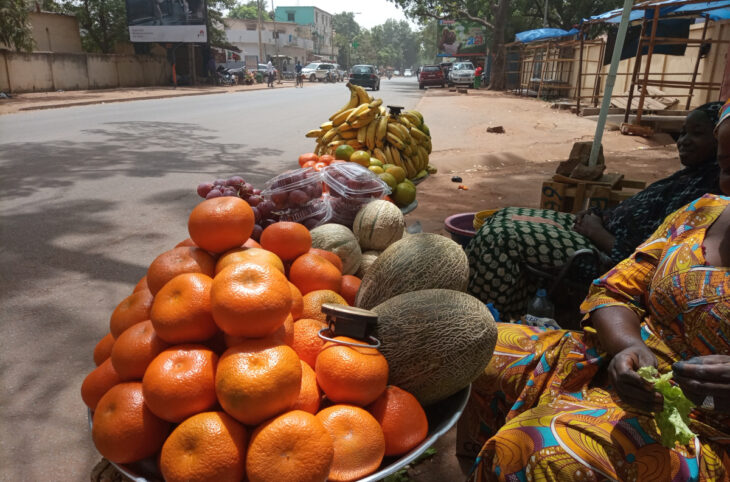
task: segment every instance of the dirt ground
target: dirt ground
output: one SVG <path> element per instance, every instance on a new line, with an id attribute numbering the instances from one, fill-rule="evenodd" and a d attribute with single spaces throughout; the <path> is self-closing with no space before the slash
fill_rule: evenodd
<path id="1" fill-rule="evenodd" d="M 466 95 L 442 89 L 427 90 L 418 106 L 431 130 L 434 148 L 430 163 L 438 168 L 438 173 L 431 176 L 418 186 L 419 208 L 407 216 L 408 224 L 420 223 L 424 231 L 446 234 L 443 220 L 451 214 L 511 206 L 538 207 L 542 181 L 552 176 L 559 162 L 566 159 L 574 142 L 593 139 L 596 123 L 565 111 L 551 109 L 549 103 L 504 93 L 471 90 Z M 669 136 L 660 134 L 651 139 L 623 136 L 615 130 L 604 134 L 604 153 L 608 172 L 621 172 L 628 178 L 651 182 L 676 171 L 680 166 L 674 141 Z M 126 90 L 21 94 L 0 102 L 0 115 L 32 109 L 180 95 L 193 95 L 265 88 L 261 85 L 249 87 L 130 89 Z M 437 442 L 435 455 L 410 469 L 408 473 L 412 481 L 437 482 L 463 480 L 471 467 L 471 461 L 458 459 L 454 454 L 455 428 Z M 458 190 L 458 184 L 451 181 L 452 176 L 460 176 L 468 190 Z M 505 134 L 487 133 L 487 127 L 503 126 Z"/>

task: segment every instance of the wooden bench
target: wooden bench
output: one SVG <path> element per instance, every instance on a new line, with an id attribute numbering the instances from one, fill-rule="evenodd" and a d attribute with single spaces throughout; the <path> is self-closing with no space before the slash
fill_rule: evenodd
<path id="1" fill-rule="evenodd" d="M 614 207 L 624 200 L 634 195 L 646 187 L 646 183 L 642 181 L 625 179 L 622 173 L 609 173 L 594 181 L 588 181 L 571 178 L 557 174 L 542 183 L 540 208 L 575 213 L 590 207 L 601 209 Z"/>

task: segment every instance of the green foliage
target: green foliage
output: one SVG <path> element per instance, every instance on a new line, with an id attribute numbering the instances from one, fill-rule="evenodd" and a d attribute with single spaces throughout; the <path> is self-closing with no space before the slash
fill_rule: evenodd
<path id="1" fill-rule="evenodd" d="M 258 11 L 257 2 L 255 0 L 235 5 L 229 10 L 228 17 L 238 19 L 243 19 L 256 20 L 258 17 Z"/>
<path id="2" fill-rule="evenodd" d="M 664 399 L 662 411 L 655 414 L 655 420 L 661 436 L 661 442 L 664 447 L 672 449 L 677 441 L 680 445 L 685 445 L 691 442 L 696 435 L 689 427 L 689 414 L 694 405 L 683 393 L 680 387 L 669 383 L 673 375 L 671 371 L 661 376 L 655 367 L 648 366 L 639 368 L 637 373 L 645 380 L 653 384 L 653 389 L 662 394 Z"/>
<path id="3" fill-rule="evenodd" d="M 84 50 L 90 52 L 113 53 L 117 42 L 128 41 L 128 33 L 126 17 L 126 8 L 124 0 L 66 0 L 57 4 L 61 13 L 76 15 L 82 33 L 81 37 Z"/>
<path id="4" fill-rule="evenodd" d="M 22 0 L 0 0 L 0 44 L 4 44 L 18 51 L 32 51 L 34 44 L 32 33 L 28 17 L 28 9 L 26 3 Z"/>

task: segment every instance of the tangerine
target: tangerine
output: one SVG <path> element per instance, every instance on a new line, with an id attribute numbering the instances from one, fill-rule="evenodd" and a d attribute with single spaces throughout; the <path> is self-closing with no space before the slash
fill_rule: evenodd
<path id="1" fill-rule="evenodd" d="M 243 247 L 250 248 L 262 248 L 260 244 L 254 239 L 253 238 L 249 238 L 243 245 Z"/>
<path id="2" fill-rule="evenodd" d="M 186 239 L 178 243 L 175 247 L 197 247 L 197 246 L 194 241 L 190 238 L 186 238 Z"/>
<path id="3" fill-rule="evenodd" d="M 294 322 L 292 317 L 290 314 L 281 326 L 272 334 L 262 338 L 257 338 L 260 340 L 267 340 L 274 344 L 285 344 L 292 347 L 294 336 Z M 252 338 L 230 335 L 223 333 L 226 349 L 239 344 Z"/>
<path id="4" fill-rule="evenodd" d="M 268 336 L 277 330 L 290 314 L 292 303 L 291 289 L 285 276 L 278 270 L 268 265 L 247 263 L 231 265 L 225 268 L 214 278 L 211 291 L 211 306 L 213 318 L 218 326 L 226 333 L 230 335 L 256 338 Z"/>
<path id="5" fill-rule="evenodd" d="M 221 253 L 229 249 L 242 246 L 250 237 L 253 231 L 255 222 L 253 210 L 247 202 L 237 197 L 229 196 L 207 199 L 198 204 L 190 214 L 188 222 L 188 231 L 192 240 L 201 248 L 214 253 Z"/>
<path id="6" fill-rule="evenodd" d="M 270 225 L 264 229 L 261 235 L 260 242 L 263 248 L 272 252 L 279 256 L 284 261 L 292 261 L 303 254 L 308 252 L 311 247 L 311 236 L 308 229 L 303 225 L 298 223 L 281 221 Z"/>
<path id="7" fill-rule="evenodd" d="M 98 366 L 110 357 L 113 347 L 115 340 L 110 331 L 98 342 L 94 349 L 93 356 L 94 361 L 96 366 Z"/>
<path id="8" fill-rule="evenodd" d="M 150 317 L 154 329 L 162 340 L 172 344 L 182 343 L 199 342 L 207 340 L 216 334 L 218 328 L 213 319 L 211 311 L 211 289 L 213 282 L 213 278 L 201 273 L 184 273 L 175 277 L 165 284 L 155 297 L 152 307 Z"/>
<path id="9" fill-rule="evenodd" d="M 289 409 L 297 400 L 301 384 L 302 371 L 300 360 L 292 348 L 286 345 L 273 343 L 268 339 L 261 340 L 251 339 L 242 342 L 230 348 L 220 357 L 215 379 L 215 390 L 220 404 L 225 411 L 238 420 L 248 425 L 256 425 Z"/>
<path id="10" fill-rule="evenodd" d="M 323 304 L 328 303 L 347 305 L 347 301 L 335 291 L 329 290 L 315 290 L 303 296 L 303 305 L 302 318 L 316 319 L 322 322 L 326 322 L 326 315 L 322 312 L 321 308 Z"/>
<path id="11" fill-rule="evenodd" d="M 105 393 L 114 386 L 122 382 L 121 378 L 113 366 L 110 358 L 109 357 L 87 375 L 81 385 L 81 396 L 84 403 L 93 411 Z"/>
<path id="12" fill-rule="evenodd" d="M 141 290 L 146 289 L 148 290 L 149 288 L 147 284 L 147 277 L 145 274 L 138 282 L 135 286 L 132 292 L 136 292 Z"/>
<path id="13" fill-rule="evenodd" d="M 289 271 L 289 278 L 292 283 L 297 286 L 304 295 L 310 292 L 318 290 L 331 290 L 336 292 L 340 290 L 342 277 L 341 271 L 326 259 L 318 255 L 307 253 L 298 257 L 292 264 Z"/>
<path id="14" fill-rule="evenodd" d="M 367 409 L 381 425 L 385 438 L 385 456 L 392 456 L 402 455 L 410 451 L 420 444 L 428 435 L 428 420 L 424 410 L 416 398 L 410 393 L 395 386 L 389 385 L 383 393 Z"/>
<path id="15" fill-rule="evenodd" d="M 294 322 L 292 347 L 296 352 L 300 359 L 308 364 L 311 368 L 315 367 L 316 358 L 320 351 L 324 346 L 325 342 L 318 334 L 320 330 L 327 328 L 327 324 L 318 320 L 303 318 Z"/>
<path id="16" fill-rule="evenodd" d="M 188 418 L 175 428 L 164 443 L 160 455 L 159 466 L 165 481 L 170 482 L 181 481 L 241 481 L 245 475 L 245 457 L 247 441 L 247 433 L 246 428 L 226 413 L 218 411 L 199 413 Z"/>
<path id="17" fill-rule="evenodd" d="M 210 409 L 216 404 L 215 377 L 218 356 L 211 350 L 203 345 L 178 345 L 165 349 L 149 363 L 142 380 L 145 402 L 151 411 L 160 418 L 172 422 L 180 422 L 190 416 Z"/>
<path id="18" fill-rule="evenodd" d="M 309 253 L 318 255 L 326 259 L 338 268 L 339 271 L 342 272 L 343 266 L 341 258 L 334 253 L 333 252 L 317 248 L 310 248 Z"/>
<path id="19" fill-rule="evenodd" d="M 334 455 L 333 440 L 319 419 L 310 413 L 300 410 L 292 410 L 260 425 L 252 434 L 246 457 L 246 469 L 249 482 L 298 482 L 323 481 L 327 479 Z"/>
<path id="20" fill-rule="evenodd" d="M 292 303 L 291 314 L 294 320 L 301 318 L 303 309 L 303 297 L 301 292 L 293 283 L 289 282 L 292 298 Z"/>
<path id="21" fill-rule="evenodd" d="M 316 381 L 316 375 L 312 367 L 301 359 L 300 361 L 302 368 L 302 378 L 299 396 L 291 410 L 302 410 L 314 414 L 316 414 L 319 409 L 322 394 Z"/>
<path id="22" fill-rule="evenodd" d="M 355 305 L 355 299 L 361 283 L 361 279 L 353 275 L 343 275 L 339 292 L 349 305 Z"/>
<path id="23" fill-rule="evenodd" d="M 169 281 L 177 275 L 185 273 L 200 273 L 213 277 L 215 273 L 215 260 L 210 254 L 199 248 L 191 247 L 178 247 L 160 254 L 150 265 L 147 274 L 147 281 L 150 291 L 154 296 Z"/>
<path id="24" fill-rule="evenodd" d="M 111 357 L 112 364 L 122 380 L 141 380 L 149 363 L 160 353 L 170 345 L 158 336 L 150 320 L 146 320 L 130 327 L 121 334 L 116 341 L 112 350 Z"/>
<path id="25" fill-rule="evenodd" d="M 148 290 L 141 290 L 133 293 L 120 302 L 114 310 L 110 318 L 110 332 L 115 339 L 124 331 L 131 326 L 135 324 L 150 318 L 151 307 L 153 302 L 153 294 Z"/>
<path id="26" fill-rule="evenodd" d="M 240 247 L 229 250 L 221 255 L 216 264 L 215 273 L 219 273 L 224 268 L 232 264 L 251 262 L 257 264 L 267 264 L 275 268 L 284 274 L 284 264 L 278 256 L 270 251 L 265 250 L 261 248 L 248 248 Z"/>

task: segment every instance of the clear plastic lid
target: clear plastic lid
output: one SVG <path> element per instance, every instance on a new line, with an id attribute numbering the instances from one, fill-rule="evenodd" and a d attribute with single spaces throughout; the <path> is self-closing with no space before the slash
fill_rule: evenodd
<path id="1" fill-rule="evenodd" d="M 367 199 L 380 199 L 389 194 L 390 190 L 389 186 L 374 173 L 368 169 L 356 163 L 347 162 L 330 165 L 323 169 L 323 180 L 328 188 L 329 192 L 332 197 Z"/>
<path id="2" fill-rule="evenodd" d="M 280 211 L 274 211 L 280 221 L 285 221 L 302 223 L 305 219 L 321 217 L 327 214 L 329 209 L 328 205 L 323 198 L 319 198 L 313 200 L 305 206 L 301 206 Z"/>
<path id="3" fill-rule="evenodd" d="M 265 200 L 271 201 L 274 205 L 273 212 L 278 214 L 286 211 L 299 209 L 321 200 L 322 192 L 322 177 L 320 173 L 311 168 L 302 168 L 283 173 L 269 180 L 261 194 Z"/>

